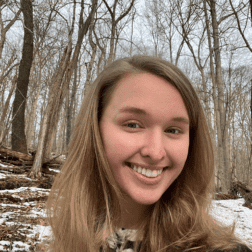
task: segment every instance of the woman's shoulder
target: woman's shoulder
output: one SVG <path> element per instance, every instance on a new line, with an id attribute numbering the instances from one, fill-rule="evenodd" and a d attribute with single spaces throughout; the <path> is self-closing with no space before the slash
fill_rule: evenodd
<path id="1" fill-rule="evenodd" d="M 240 244 L 237 246 L 238 247 L 232 250 L 225 250 L 225 252 L 248 252 L 252 252 L 252 250 L 247 246 L 243 244 Z M 211 250 L 208 252 L 224 252 L 223 250 Z"/>

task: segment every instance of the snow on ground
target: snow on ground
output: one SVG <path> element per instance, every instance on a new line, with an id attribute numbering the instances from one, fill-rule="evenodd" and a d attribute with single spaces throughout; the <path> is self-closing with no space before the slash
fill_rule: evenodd
<path id="1" fill-rule="evenodd" d="M 247 208 L 242 206 L 244 204 L 244 200 L 245 199 L 241 198 L 240 199 L 230 200 L 213 200 L 212 204 L 212 208 L 211 215 L 218 221 L 226 225 L 232 226 L 233 222 L 235 222 L 236 223 L 235 230 L 236 235 L 240 237 L 248 246 L 252 246 L 252 209 Z"/>
<path id="2" fill-rule="evenodd" d="M 50 189 L 45 189 L 32 186 L 30 187 L 22 187 L 14 189 L 0 190 L 0 251 L 46 251 L 44 247 L 41 244 L 42 241 L 51 239 L 51 230 L 46 220 L 45 207 L 46 198 L 49 195 Z M 252 247 L 252 210 L 242 206 L 244 198 L 233 200 L 213 200 L 211 214 L 217 220 L 227 225 L 232 225 L 235 220 L 236 223 L 236 233 L 247 245 Z M 0 179 L 6 179 L 6 182 L 10 176 L 14 176 L 17 178 L 24 178 L 25 175 L 12 174 L 5 171 L 1 171 L 2 164 L 0 164 Z M 58 170 L 50 169 L 51 170 L 58 172 Z"/>

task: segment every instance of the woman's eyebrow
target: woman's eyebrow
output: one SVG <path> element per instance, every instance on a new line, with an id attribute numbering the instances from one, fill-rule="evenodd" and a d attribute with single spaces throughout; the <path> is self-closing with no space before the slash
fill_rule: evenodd
<path id="1" fill-rule="evenodd" d="M 135 107 L 129 106 L 128 106 L 121 108 L 119 111 L 119 113 L 131 113 L 141 115 L 149 115 L 149 113 L 142 109 Z"/>
<path id="2" fill-rule="evenodd" d="M 124 107 L 120 109 L 119 108 L 119 113 L 129 113 L 141 115 L 151 115 L 148 112 L 142 109 L 135 107 L 129 106 L 125 106 L 127 107 Z M 181 122 L 187 124 L 189 124 L 189 119 L 185 117 L 176 117 L 172 119 L 172 121 Z"/>
<path id="3" fill-rule="evenodd" d="M 181 122 L 185 124 L 189 124 L 189 120 L 185 117 L 176 117 L 172 119 L 172 121 Z"/>

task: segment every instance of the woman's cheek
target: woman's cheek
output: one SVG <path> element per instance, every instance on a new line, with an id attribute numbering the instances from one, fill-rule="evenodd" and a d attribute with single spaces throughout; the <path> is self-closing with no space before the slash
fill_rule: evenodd
<path id="1" fill-rule="evenodd" d="M 189 141 L 185 140 L 186 141 L 182 141 L 180 144 L 176 145 L 174 149 L 173 148 L 174 154 L 175 157 L 176 155 L 176 159 L 182 163 L 182 164 L 186 162 L 188 155 L 189 145 Z"/>
<path id="2" fill-rule="evenodd" d="M 124 149 L 131 150 L 134 148 L 136 148 L 137 144 L 138 141 L 137 141 L 136 137 L 131 136 L 127 134 L 123 134 L 118 140 L 118 147 L 120 147 Z"/>

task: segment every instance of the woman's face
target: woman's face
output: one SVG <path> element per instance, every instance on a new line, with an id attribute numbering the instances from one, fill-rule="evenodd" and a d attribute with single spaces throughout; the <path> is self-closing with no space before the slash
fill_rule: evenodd
<path id="1" fill-rule="evenodd" d="M 106 154 L 114 176 L 122 192 L 130 204 L 150 205 L 158 201 L 162 195 L 170 186 L 182 171 L 188 155 L 189 141 L 189 117 L 182 98 L 176 88 L 172 86 L 169 82 L 158 76 L 148 73 L 138 73 L 134 74 L 129 74 L 118 82 L 110 101 L 103 113 L 99 126 Z"/>

